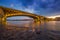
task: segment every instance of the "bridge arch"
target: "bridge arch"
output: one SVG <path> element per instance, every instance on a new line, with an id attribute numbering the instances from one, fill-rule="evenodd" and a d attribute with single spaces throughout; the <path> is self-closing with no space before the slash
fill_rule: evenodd
<path id="1" fill-rule="evenodd" d="M 38 15 L 26 12 L 13 9 L 4 7 L 0 7 L 1 11 L 2 9 L 1 15 L 2 13 L 1 17 L 2 15 L 1 19 L 2 17 L 2 22 L 6 22 L 6 18 L 8 17 L 19 16 L 27 16 L 33 18 L 35 22 L 39 22 L 40 20 L 40 16 Z"/>
<path id="2" fill-rule="evenodd" d="M 37 15 L 33 14 L 29 14 L 25 13 L 26 14 L 22 13 L 14 13 L 16 14 L 12 13 L 10 14 L 9 12 L 9 14 L 5 14 L 2 18 L 2 21 L 6 22 L 6 18 L 16 16 L 25 16 L 33 18 L 35 22 L 38 22 L 39 21 L 39 17 Z"/>

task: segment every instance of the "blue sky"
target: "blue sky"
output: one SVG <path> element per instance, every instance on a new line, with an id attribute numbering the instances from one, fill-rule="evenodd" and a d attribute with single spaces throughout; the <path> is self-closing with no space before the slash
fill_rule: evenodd
<path id="1" fill-rule="evenodd" d="M 3 6 L 16 9 L 28 12 L 34 13 L 39 15 L 48 16 L 60 15 L 60 0 L 0 0 L 0 6 Z"/>

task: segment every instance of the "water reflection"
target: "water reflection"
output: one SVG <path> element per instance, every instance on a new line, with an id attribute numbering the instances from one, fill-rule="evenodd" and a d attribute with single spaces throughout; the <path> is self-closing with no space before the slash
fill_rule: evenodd
<path id="1" fill-rule="evenodd" d="M 56 21 L 44 22 L 38 23 L 38 26 L 37 23 L 33 22 L 35 21 L 7 21 L 7 25 L 4 25 L 2 22 L 1 27 L 2 25 L 6 26 L 10 26 L 21 27 L 28 27 L 32 29 L 36 29 L 37 28 L 41 30 L 47 29 L 48 30 L 53 30 L 60 31 L 60 21 Z"/>
<path id="2" fill-rule="evenodd" d="M 47 25 L 47 29 L 50 30 L 56 30 L 56 26 L 54 25 L 56 25 L 56 21 L 51 21 L 53 22 L 48 22 Z"/>
<path id="3" fill-rule="evenodd" d="M 36 31 L 36 28 L 38 28 L 35 23 L 33 21 L 26 21 L 24 22 L 24 21 L 21 21 L 22 22 L 18 21 L 18 22 L 15 21 L 15 22 L 12 22 L 12 21 L 7 21 L 7 23 L 10 23 L 6 25 L 0 24 L 0 28 L 3 28 L 1 30 L 4 30 L 3 32 L 0 33 L 0 34 L 5 33 L 3 34 L 4 37 L 2 37 L 3 39 L 4 37 L 9 37 L 5 39 L 12 38 L 14 39 L 20 40 L 20 39 L 24 40 L 25 39 L 27 40 L 28 39 L 28 40 L 60 40 L 60 21 L 41 22 L 39 27 L 40 27 L 39 29 L 40 29 L 40 31 Z M 13 37 L 12 37 L 12 34 L 13 34 Z M 21 37 L 23 37 L 22 39 Z M 33 30 L 33 31 L 30 30 Z M 8 34 L 6 35 L 6 34 Z M 30 37 L 28 38 L 28 37 Z M 39 24 L 38 24 L 39 25 Z M 35 30 L 35 31 L 34 30 Z M 34 32 L 33 31 L 34 31 Z"/>
<path id="4" fill-rule="evenodd" d="M 46 25 L 48 30 L 55 30 L 60 31 L 60 24 L 59 26 L 60 22 L 60 21 L 51 21 L 46 23 L 48 24 Z"/>
<path id="5" fill-rule="evenodd" d="M 34 20 L 31 21 L 7 21 L 7 22 L 2 22 L 2 23 L 6 29 L 14 29 L 15 30 L 16 29 L 26 28 L 32 31 L 35 31 L 35 30 L 38 26 L 37 26 L 37 23 L 34 22 Z M 3 24 L 6 23 L 6 24 Z M 40 25 L 40 24 L 39 24 Z M 36 26 L 37 26 L 37 27 Z M 40 26 L 39 27 L 40 27 Z"/>

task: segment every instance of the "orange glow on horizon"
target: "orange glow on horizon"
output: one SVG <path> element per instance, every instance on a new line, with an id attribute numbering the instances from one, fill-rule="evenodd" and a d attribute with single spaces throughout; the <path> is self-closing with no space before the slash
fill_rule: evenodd
<path id="1" fill-rule="evenodd" d="M 55 19 L 57 17 L 55 16 L 51 16 L 47 18 L 51 18 Z"/>
<path id="2" fill-rule="evenodd" d="M 51 18 L 55 19 L 56 17 L 60 17 L 60 15 L 56 15 L 58 16 L 51 16 L 47 18 Z"/>

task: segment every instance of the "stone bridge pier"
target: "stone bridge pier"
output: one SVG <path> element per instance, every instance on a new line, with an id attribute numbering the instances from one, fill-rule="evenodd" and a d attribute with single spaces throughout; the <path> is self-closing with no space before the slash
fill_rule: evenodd
<path id="1" fill-rule="evenodd" d="M 3 9 L 1 7 L 0 10 L 0 23 L 2 23 L 2 18 L 4 15 Z"/>

